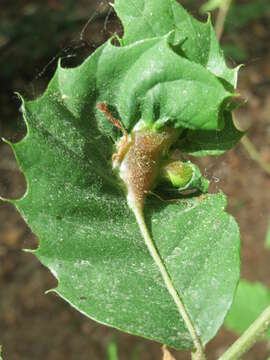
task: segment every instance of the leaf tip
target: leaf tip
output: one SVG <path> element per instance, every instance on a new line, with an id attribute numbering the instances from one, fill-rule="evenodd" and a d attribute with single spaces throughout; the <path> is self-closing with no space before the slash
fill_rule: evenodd
<path id="1" fill-rule="evenodd" d="M 56 288 L 52 288 L 52 289 L 47 290 L 43 293 L 46 295 L 51 294 L 49 293 L 53 293 L 57 294 L 57 292 Z"/>
<path id="2" fill-rule="evenodd" d="M 62 59 L 60 56 L 57 61 L 57 70 L 62 70 L 63 69 L 62 64 Z"/>
<path id="3" fill-rule="evenodd" d="M 26 253 L 35 254 L 37 250 L 38 249 L 31 249 L 25 248 L 21 250 Z"/>
<path id="4" fill-rule="evenodd" d="M 207 17 L 206 24 L 209 25 L 213 26 L 212 21 L 211 13 L 208 11 L 204 13 L 208 14 L 207 15 Z"/>
<path id="5" fill-rule="evenodd" d="M 10 204 L 14 205 L 15 201 L 16 200 L 6 198 L 0 195 L 0 201 L 2 201 L 6 203 L 10 203 Z"/>

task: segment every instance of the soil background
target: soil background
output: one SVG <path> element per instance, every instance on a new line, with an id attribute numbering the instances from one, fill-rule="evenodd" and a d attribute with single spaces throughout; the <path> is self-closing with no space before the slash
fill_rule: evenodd
<path id="1" fill-rule="evenodd" d="M 120 360 L 161 360 L 161 352 L 159 344 L 119 332 L 96 323 L 83 316 L 54 294 L 44 295 L 45 291 L 56 286 L 56 281 L 49 271 L 41 265 L 33 255 L 21 249 L 38 247 L 38 240 L 25 223 L 12 205 L 0 200 L 0 343 L 3 347 L 3 360 L 107 360 L 107 347 L 112 340 L 117 343 Z M 19 111 L 20 103 L 14 92 L 18 91 L 28 98 L 34 98 L 42 92 L 54 72 L 58 56 L 62 57 L 65 66 L 77 65 L 98 46 L 116 31 L 121 34 L 120 23 L 106 2 L 86 0 L 72 1 L 43 0 L 38 1 L 16 0 L 11 1 L 1 0 L 0 25 L 0 128 L 1 136 L 12 141 L 17 141 L 25 136 L 25 128 Z M 270 218 L 270 178 L 257 163 L 250 158 L 243 146 L 240 144 L 224 156 L 204 159 L 199 163 L 212 183 L 212 191 L 222 190 L 228 195 L 228 211 L 234 215 L 240 227 L 242 242 L 242 277 L 251 281 L 260 281 L 270 287 L 270 253 L 265 250 L 264 243 Z M 242 128 L 249 129 L 249 137 L 256 146 L 264 160 L 270 162 L 270 9 L 265 8 L 258 14 L 250 12 L 250 17 L 240 24 L 240 17 L 231 16 L 226 25 L 223 43 L 230 55 L 229 61 L 234 65 L 242 61 L 246 64 L 240 71 L 239 90 L 243 99 L 243 105 L 236 113 L 237 120 Z M 24 194 L 26 187 L 24 176 L 19 170 L 9 145 L 0 140 L 0 196 L 8 198 L 18 198 Z M 209 359 L 215 359 L 236 339 L 236 335 L 222 328 L 206 348 Z M 242 359 L 251 360 L 265 360 L 270 357 L 270 343 L 260 342 Z M 181 1 L 197 17 L 200 1 Z M 176 359 L 189 359 L 189 354 L 182 352 L 174 352 Z M 236 1 L 243 7 L 255 1 Z M 89 18 L 89 25 L 82 31 Z"/>

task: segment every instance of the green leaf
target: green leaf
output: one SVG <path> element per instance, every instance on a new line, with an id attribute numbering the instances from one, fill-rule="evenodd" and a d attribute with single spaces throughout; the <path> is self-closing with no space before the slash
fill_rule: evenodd
<path id="1" fill-rule="evenodd" d="M 225 325 L 228 329 L 233 331 L 238 334 L 242 334 L 258 317 L 270 304 L 270 289 L 266 287 L 260 283 L 251 283 L 245 280 L 241 280 L 239 284 L 234 302 L 230 311 L 225 321 Z M 266 334 L 267 338 L 270 338 L 270 330 L 268 330 Z"/>
<path id="2" fill-rule="evenodd" d="M 57 72 L 46 93 L 41 99 L 24 104 L 24 113 L 28 123 L 28 133 L 22 142 L 13 145 L 17 159 L 27 179 L 28 189 L 26 195 L 14 203 L 27 222 L 39 237 L 41 245 L 36 254 L 42 263 L 48 267 L 59 281 L 57 293 L 84 314 L 100 322 L 130 333 L 150 338 L 176 348 L 192 348 L 192 343 L 188 333 L 153 261 L 147 250 L 133 216 L 126 203 L 125 197 L 111 168 L 112 144 L 100 129 L 107 128 L 107 119 L 102 125 L 91 113 L 92 94 L 84 77 L 74 83 L 75 70 L 67 71 L 62 69 Z M 239 275 L 239 233 L 234 220 L 224 212 L 226 198 L 221 194 L 217 194 L 168 204 L 152 199 L 146 207 L 146 219 L 157 247 L 178 291 L 183 295 L 184 302 L 205 344 L 214 336 L 221 324 L 230 306 Z M 76 97 L 63 97 L 69 87 L 84 100 L 80 103 Z"/>
<path id="3" fill-rule="evenodd" d="M 114 8 L 121 19 L 124 27 L 124 36 L 122 40 L 123 45 L 130 44 L 143 39 L 162 36 L 174 30 L 175 34 L 173 43 L 175 44 L 175 51 L 193 62 L 199 63 L 215 75 L 221 78 L 230 84 L 234 89 L 236 86 L 238 68 L 234 69 L 229 69 L 226 64 L 223 54 L 220 48 L 213 28 L 209 18 L 206 23 L 199 22 L 191 16 L 188 13 L 177 1 L 173 0 L 115 0 Z"/>
<path id="4" fill-rule="evenodd" d="M 194 129 L 215 129 L 223 127 L 223 119 L 219 114 L 224 104 L 231 96 L 218 79 L 207 71 L 200 65 L 179 56 L 171 49 L 166 37 L 145 40 L 125 47 L 115 47 L 109 41 L 77 69 L 71 69 L 67 70 L 59 67 L 56 81 L 60 84 L 63 101 L 74 116 L 80 116 L 77 109 L 81 109 L 80 104 L 84 103 L 83 111 L 87 110 L 95 113 L 98 123 L 104 130 L 112 130 L 112 126 L 108 121 L 104 121 L 104 115 L 97 110 L 96 103 L 106 101 L 120 118 L 126 129 L 130 131 L 140 119 L 151 124 L 158 121 L 159 125 L 163 125 L 168 121 L 176 127 L 182 127 Z M 86 84 L 87 89 L 77 84 L 82 81 Z M 69 82 L 65 81 L 69 75 Z M 91 98 L 86 100 L 90 93 Z"/>
<path id="5" fill-rule="evenodd" d="M 234 124 L 231 113 L 226 111 L 224 114 L 224 118 L 225 126 L 223 130 L 219 131 L 212 130 L 208 131 L 196 130 L 187 130 L 183 138 L 178 140 L 178 148 L 184 152 L 194 156 L 216 156 L 221 155 L 225 152 L 229 150 L 237 144 L 241 138 L 245 133 L 237 130 Z"/>
<path id="6" fill-rule="evenodd" d="M 22 199 L 12 201 L 30 226 L 40 239 L 40 247 L 35 253 L 42 263 L 49 268 L 58 280 L 56 292 L 78 310 L 101 323 L 172 346 L 177 349 L 192 349 L 193 343 L 188 330 L 154 260 L 149 253 L 133 214 L 126 202 L 126 195 L 119 177 L 112 169 L 113 140 L 118 139 L 120 135 L 97 106 L 101 102 L 106 102 L 110 110 L 122 123 L 129 133 L 140 120 L 157 127 L 164 125 L 196 130 L 215 131 L 224 127 L 224 112 L 232 94 L 231 86 L 211 72 L 200 60 L 204 58 L 202 54 L 195 54 L 193 61 L 188 55 L 188 49 L 183 42 L 184 57 L 179 48 L 179 30 L 134 42 L 121 47 L 113 46 L 111 40 L 103 45 L 79 67 L 72 69 L 63 69 L 60 64 L 44 95 L 35 101 L 23 102 L 23 112 L 27 125 L 27 135 L 21 142 L 11 145 L 27 181 L 27 192 Z M 161 260 L 176 291 L 183 301 L 186 310 L 204 345 L 214 336 L 221 325 L 230 306 L 239 277 L 239 230 L 233 218 L 225 212 L 226 200 L 223 193 L 179 200 L 175 204 L 148 197 L 145 209 L 146 222 Z M 174 9 L 178 20 L 183 9 Z M 188 45 L 191 54 L 196 41 Z M 183 12 L 187 23 L 191 18 Z M 171 40 L 174 35 L 177 41 Z"/>

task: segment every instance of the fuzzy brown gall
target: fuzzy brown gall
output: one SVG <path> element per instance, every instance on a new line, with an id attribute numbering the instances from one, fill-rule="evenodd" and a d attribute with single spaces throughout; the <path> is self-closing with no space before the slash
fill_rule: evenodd
<path id="1" fill-rule="evenodd" d="M 159 178 L 160 172 L 161 159 L 165 155 L 172 144 L 177 138 L 178 132 L 174 129 L 166 128 L 158 132 L 148 129 L 138 131 L 134 131 L 131 135 L 131 141 L 127 152 L 124 157 L 120 167 L 120 176 L 127 187 L 129 206 L 136 206 L 142 210 L 143 208 L 145 198 L 150 191 L 154 188 Z"/>
<path id="2" fill-rule="evenodd" d="M 141 211 L 143 210 L 144 202 L 147 195 L 153 189 L 157 182 L 160 174 L 160 165 L 162 157 L 167 153 L 171 145 L 176 141 L 180 131 L 172 128 L 164 128 L 159 131 L 155 131 L 151 129 L 147 128 L 131 132 L 130 137 L 121 123 L 110 114 L 105 102 L 97 104 L 99 111 L 103 112 L 109 120 L 118 128 L 122 130 L 124 138 L 120 141 L 117 154 L 113 154 L 113 161 L 116 165 L 113 167 L 118 167 L 120 171 L 120 176 L 126 187 L 129 206 L 134 209 L 135 207 Z"/>

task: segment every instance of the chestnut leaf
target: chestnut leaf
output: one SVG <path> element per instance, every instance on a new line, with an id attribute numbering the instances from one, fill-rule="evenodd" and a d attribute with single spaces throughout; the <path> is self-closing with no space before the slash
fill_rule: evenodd
<path id="1" fill-rule="evenodd" d="M 129 333 L 145 337 L 178 349 L 193 349 L 193 343 L 186 327 L 154 261 L 148 251 L 132 212 L 127 205 L 124 188 L 118 176 L 112 169 L 111 158 L 114 151 L 113 142 L 121 135 L 96 106 L 104 101 L 114 116 L 118 118 L 129 133 L 141 119 L 150 126 L 160 127 L 164 125 L 182 129 L 178 147 L 190 153 L 229 150 L 242 136 L 234 127 L 228 108 L 234 94 L 237 70 L 227 68 L 210 23 L 199 24 L 174 0 L 116 0 L 115 7 L 123 22 L 125 33 L 120 46 L 115 46 L 110 39 L 78 67 L 66 70 L 60 64 L 44 95 L 33 101 L 23 101 L 22 109 L 27 128 L 27 135 L 20 143 L 10 144 L 27 181 L 27 192 L 21 199 L 11 200 L 40 240 L 40 246 L 34 253 L 58 280 L 57 293 L 79 311 L 97 321 Z M 145 207 L 145 218 L 157 250 L 201 340 L 204 345 L 216 334 L 230 308 L 240 274 L 239 233 L 237 225 L 233 218 L 225 212 L 226 197 L 221 193 L 195 196 L 168 203 L 149 195 Z M 220 134 L 219 141 L 214 141 L 216 133 Z"/>

